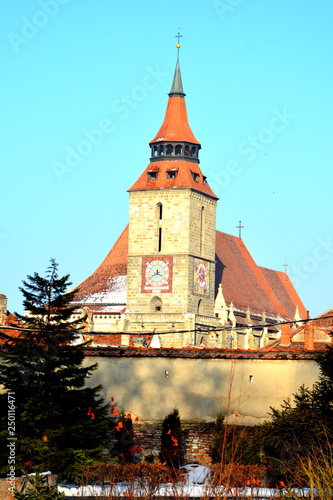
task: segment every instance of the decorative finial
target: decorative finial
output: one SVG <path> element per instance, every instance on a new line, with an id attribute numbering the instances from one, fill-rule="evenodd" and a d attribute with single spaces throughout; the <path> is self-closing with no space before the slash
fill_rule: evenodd
<path id="1" fill-rule="evenodd" d="M 180 43 L 180 39 L 182 36 L 180 33 L 180 28 L 178 29 L 178 33 L 175 37 L 179 40 L 177 40 L 176 49 L 177 47 L 177 53 L 179 57 L 179 50 L 181 46 Z"/>

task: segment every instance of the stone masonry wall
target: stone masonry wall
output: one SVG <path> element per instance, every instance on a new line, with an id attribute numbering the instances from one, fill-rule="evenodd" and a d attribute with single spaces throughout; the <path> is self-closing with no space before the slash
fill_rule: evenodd
<path id="1" fill-rule="evenodd" d="M 141 283 L 142 257 L 155 255 L 168 256 L 173 256 L 173 269 L 172 292 L 156 294 L 163 300 L 163 311 L 198 313 L 198 300 L 202 298 L 201 313 L 207 316 L 213 316 L 214 308 L 215 260 L 215 233 L 216 201 L 201 194 L 188 189 L 174 190 L 135 192 L 130 193 L 130 211 L 127 296 L 127 307 L 131 312 L 144 313 L 149 312 L 149 304 L 154 294 L 146 293 L 141 293 Z M 200 297 L 193 294 L 193 256 L 201 257 L 210 263 L 210 275 L 211 291 L 210 295 Z M 156 249 L 156 226 L 157 222 L 162 231 L 162 248 L 159 253 Z M 162 220 L 156 220 L 157 215 L 156 208 L 158 203 L 162 203 Z M 200 226 L 202 219 L 200 214 L 204 206 L 203 229 Z"/>
<path id="2" fill-rule="evenodd" d="M 183 446 L 186 463 L 197 463 L 203 465 L 209 465 L 211 462 L 209 452 L 213 436 L 214 423 L 210 422 L 196 423 L 182 422 L 181 425 L 183 440 L 182 444 Z M 148 457 L 154 457 L 155 462 L 159 461 L 159 454 L 161 446 L 162 423 L 147 424 L 133 424 L 136 440 L 139 442 L 142 449 L 143 461 Z"/>

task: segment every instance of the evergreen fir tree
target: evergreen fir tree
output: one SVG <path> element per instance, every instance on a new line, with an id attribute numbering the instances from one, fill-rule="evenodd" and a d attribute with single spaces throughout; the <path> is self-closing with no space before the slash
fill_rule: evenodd
<path id="1" fill-rule="evenodd" d="M 115 442 L 110 453 L 110 459 L 120 464 L 137 463 L 141 462 L 141 446 L 135 436 L 132 419 L 129 413 L 126 417 L 123 413 L 118 420 L 114 430 Z"/>
<path id="2" fill-rule="evenodd" d="M 333 440 L 333 350 L 330 345 L 325 351 L 316 357 L 321 371 L 319 381 L 310 389 L 302 386 L 294 396 L 292 402 L 284 401 L 280 409 L 271 408 L 271 421 L 261 426 L 261 433 L 264 443 L 264 449 L 267 456 L 274 457 L 291 468 L 295 463 L 297 467 L 301 457 L 315 456 L 332 457 Z"/>
<path id="3" fill-rule="evenodd" d="M 7 396 L 9 392 L 14 395 L 16 411 L 16 470 L 50 470 L 61 475 L 75 475 L 76 467 L 92 459 L 101 459 L 100 452 L 106 438 L 108 421 L 104 414 L 105 406 L 99 395 L 101 387 L 84 387 L 86 380 L 98 365 L 83 366 L 84 353 L 77 343 L 82 327 L 83 318 L 72 320 L 75 309 L 71 304 L 74 300 L 75 292 L 66 292 L 70 284 L 69 275 L 59 278 L 57 272 L 58 264 L 52 259 L 45 278 L 36 273 L 23 282 L 22 292 L 24 297 L 23 305 L 27 313 L 26 317 L 16 313 L 25 328 L 17 336 L 11 337 L 7 330 L 1 333 L 3 347 L 0 354 L 2 359 L 0 381 L 7 391 L 0 396 L 3 430 L 1 434 L 3 440 L 7 439 Z M 5 463 L 0 472 L 5 473 L 9 466 Z"/>
<path id="4" fill-rule="evenodd" d="M 214 428 L 212 442 L 210 450 L 210 455 L 213 463 L 224 463 L 222 464 L 235 463 L 245 465 L 261 463 L 259 455 L 260 449 L 259 430 L 258 426 L 225 425 L 224 420 L 224 415 L 220 412 L 217 417 Z"/>
<path id="5" fill-rule="evenodd" d="M 173 412 L 166 416 L 163 421 L 161 440 L 161 446 L 160 457 L 161 461 L 165 463 L 173 470 L 178 469 L 182 464 L 184 460 L 182 444 L 182 439 L 181 426 L 178 409 L 174 409 Z"/>
<path id="6" fill-rule="evenodd" d="M 222 413 L 220 412 L 217 417 L 216 420 L 213 433 L 213 438 L 211 447 L 210 451 L 210 455 L 213 463 L 219 463 L 222 461 L 222 457 L 224 449 L 225 441 L 225 432 L 224 417 Z"/>
<path id="7" fill-rule="evenodd" d="M 56 485 L 48 485 L 46 477 L 38 474 L 34 477 L 29 475 L 29 482 L 31 487 L 27 488 L 25 492 L 20 492 L 15 489 L 15 500 L 60 500 L 64 498 L 66 494 L 58 492 L 58 489 Z"/>

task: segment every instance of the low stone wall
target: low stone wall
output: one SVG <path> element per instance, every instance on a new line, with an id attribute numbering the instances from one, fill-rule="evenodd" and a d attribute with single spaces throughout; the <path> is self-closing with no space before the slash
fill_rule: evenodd
<path id="1" fill-rule="evenodd" d="M 213 437 L 214 422 L 207 422 L 198 423 L 182 422 L 181 426 L 183 438 L 182 442 L 185 456 L 185 463 L 198 463 L 202 465 L 209 465 L 211 462 L 209 453 Z M 139 442 L 142 449 L 143 461 L 148 457 L 152 457 L 157 463 L 161 445 L 162 423 L 146 423 L 142 424 L 134 424 L 133 427 L 136 440 Z"/>

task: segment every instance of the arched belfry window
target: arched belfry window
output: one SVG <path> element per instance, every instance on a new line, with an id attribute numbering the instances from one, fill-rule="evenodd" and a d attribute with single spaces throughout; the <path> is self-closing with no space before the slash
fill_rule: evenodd
<path id="1" fill-rule="evenodd" d="M 163 207 L 162 203 L 157 203 L 155 210 L 155 225 L 156 229 L 155 232 L 155 241 L 156 241 L 155 245 L 155 249 L 157 252 L 161 252 L 162 248 L 162 223 L 163 211 Z"/>
<path id="2" fill-rule="evenodd" d="M 166 147 L 166 154 L 168 155 L 172 155 L 173 153 L 173 146 L 170 144 L 169 143 Z"/>
<path id="3" fill-rule="evenodd" d="M 177 155 L 181 155 L 182 151 L 182 145 L 178 144 L 177 144 L 175 148 L 175 154 Z"/>
<path id="4" fill-rule="evenodd" d="M 162 300 L 158 297 L 156 296 L 152 298 L 150 302 L 150 312 L 162 312 Z"/>
<path id="5" fill-rule="evenodd" d="M 205 226 L 205 210 L 204 206 L 201 207 L 200 220 L 200 254 L 203 254 L 204 252 L 204 244 Z"/>
<path id="6" fill-rule="evenodd" d="M 198 302 L 197 309 L 197 313 L 202 315 L 203 311 L 203 306 L 201 298 Z"/>

